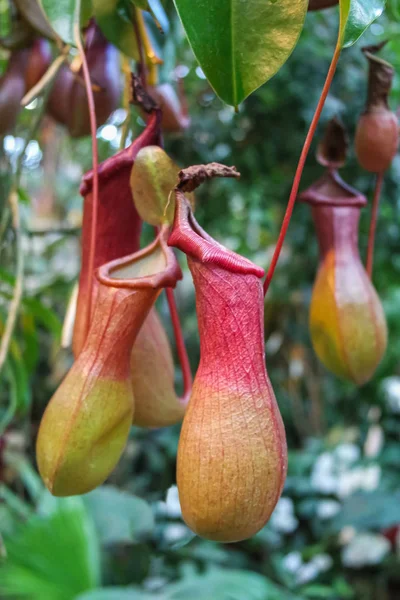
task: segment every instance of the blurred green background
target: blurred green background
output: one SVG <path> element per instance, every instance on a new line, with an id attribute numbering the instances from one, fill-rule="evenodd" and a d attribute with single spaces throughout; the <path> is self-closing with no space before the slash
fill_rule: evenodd
<path id="1" fill-rule="evenodd" d="M 216 544 L 193 536 L 181 519 L 175 481 L 175 459 L 180 426 L 152 431 L 133 428 L 125 455 L 105 486 L 83 497 L 60 500 L 48 495 L 35 470 L 34 441 L 44 407 L 72 362 L 71 351 L 60 346 L 62 322 L 79 270 L 79 227 L 83 203 L 78 191 L 81 175 L 91 167 L 90 139 L 73 140 L 47 120 L 29 142 L 23 163 L 20 198 L 24 229 L 25 289 L 22 308 L 0 385 L 1 430 L 0 449 L 0 597 L 46 600 L 150 600 L 272 600 L 327 599 L 394 600 L 400 598 L 400 265 L 400 156 L 396 157 L 385 180 L 377 233 L 374 282 L 384 305 L 389 328 L 388 351 L 373 380 L 359 389 L 330 375 L 318 362 L 312 350 L 308 330 L 308 308 L 319 255 L 308 206 L 297 205 L 276 274 L 266 300 L 265 314 L 267 367 L 285 423 L 289 447 L 289 472 L 283 495 L 268 525 L 251 540 L 231 545 Z M 240 181 L 215 181 L 202 187 L 197 194 L 197 218 L 203 227 L 225 245 L 267 268 L 276 241 L 298 158 L 325 76 L 336 40 L 337 14 L 335 9 L 309 14 L 299 44 L 280 72 L 242 105 L 238 113 L 223 105 L 209 87 L 188 46 L 170 2 L 166 3 L 171 32 L 158 40 L 164 60 L 160 79 L 167 81 L 183 78 L 192 124 L 183 135 L 165 137 L 165 148 L 180 166 L 216 161 L 235 165 L 242 174 Z M 340 115 L 352 138 L 366 97 L 367 65 L 359 47 L 390 38 L 382 54 L 400 71 L 400 18 L 399 3 L 393 1 L 356 46 L 343 52 L 313 147 L 330 117 Z M 0 148 L 0 215 L 4 210 L 12 167 L 22 150 L 40 101 L 22 112 L 15 134 L 6 136 Z M 0 240 L 0 327 L 5 318 L 15 279 L 14 231 L 8 226 Z M 193 370 L 199 357 L 193 286 L 187 272 L 176 293 Z M 97 133 L 102 160 L 118 150 L 124 113 L 119 109 Z M 341 170 L 345 180 L 371 198 L 374 177 L 359 168 L 351 146 L 347 166 Z M 300 189 L 312 183 L 322 172 L 311 151 Z M 360 252 L 365 255 L 370 206 L 361 211 Z M 400 78 L 396 74 L 391 102 L 394 111 L 400 103 Z M 136 136 L 145 124 L 132 108 L 132 135 Z M 160 298 L 160 310 L 168 325 L 165 298 Z"/>

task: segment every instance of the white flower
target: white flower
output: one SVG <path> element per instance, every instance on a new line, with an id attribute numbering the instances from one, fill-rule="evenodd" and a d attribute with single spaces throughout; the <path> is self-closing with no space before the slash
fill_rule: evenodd
<path id="1" fill-rule="evenodd" d="M 384 379 L 381 384 L 381 390 L 390 409 L 396 414 L 400 414 L 400 376 L 392 376 Z"/>
<path id="2" fill-rule="evenodd" d="M 185 538 L 189 534 L 189 530 L 186 526 L 181 523 L 170 523 L 165 527 L 164 532 L 164 536 L 167 541 L 171 543 L 176 542 Z"/>
<path id="3" fill-rule="evenodd" d="M 319 570 L 317 566 L 312 562 L 307 563 L 301 566 L 297 573 L 296 582 L 299 586 L 313 580 L 319 575 Z"/>
<path id="4" fill-rule="evenodd" d="M 335 465 L 333 455 L 327 452 L 324 452 L 319 456 L 314 464 L 313 470 L 311 476 L 311 484 L 314 489 L 323 493 L 335 493 L 337 486 L 337 479 L 334 473 L 334 469 Z"/>
<path id="5" fill-rule="evenodd" d="M 296 573 L 303 563 L 301 553 L 297 551 L 292 551 L 286 555 L 282 561 L 283 566 L 288 572 L 293 574 Z"/>
<path id="6" fill-rule="evenodd" d="M 339 512 L 341 507 L 340 503 L 335 500 L 324 500 L 318 503 L 316 512 L 318 517 L 323 520 L 332 518 Z"/>
<path id="7" fill-rule="evenodd" d="M 377 456 L 380 452 L 382 448 L 384 441 L 384 436 L 382 427 L 378 424 L 370 425 L 364 446 L 364 453 L 366 457 L 372 458 Z"/>
<path id="8" fill-rule="evenodd" d="M 167 513 L 169 517 L 173 518 L 177 518 L 181 517 L 181 510 L 178 490 L 177 486 L 173 486 L 168 489 L 166 499 L 166 503 Z"/>
<path id="9" fill-rule="evenodd" d="M 360 457 L 360 450 L 358 446 L 354 444 L 349 443 L 345 443 L 340 445 L 334 450 L 334 454 L 337 459 L 342 463 L 341 467 L 351 464 L 355 463 Z"/>
<path id="10" fill-rule="evenodd" d="M 381 474 L 381 467 L 378 465 L 370 465 L 364 469 L 362 489 L 366 491 L 373 491 L 377 489 L 380 480 Z"/>
<path id="11" fill-rule="evenodd" d="M 294 508 L 293 501 L 289 498 L 281 497 L 272 515 L 270 523 L 272 528 L 282 533 L 291 533 L 296 529 L 298 525 L 298 521 L 294 514 Z"/>
<path id="12" fill-rule="evenodd" d="M 296 582 L 301 585 L 306 583 L 316 578 L 320 573 L 328 571 L 332 567 L 333 559 L 327 554 L 320 554 L 315 556 L 307 563 L 302 565 L 297 571 Z"/>
<path id="13" fill-rule="evenodd" d="M 391 547 L 390 543 L 382 534 L 361 533 L 356 535 L 342 551 L 342 562 L 346 567 L 359 568 L 368 565 L 375 565 L 380 563 L 390 551 Z"/>
<path id="14" fill-rule="evenodd" d="M 314 565 L 318 568 L 320 572 L 325 572 L 329 570 L 332 566 L 333 564 L 333 560 L 331 556 L 325 553 L 321 553 L 313 557 L 312 561 Z"/>
<path id="15" fill-rule="evenodd" d="M 367 467 L 361 467 L 342 473 L 339 479 L 337 493 L 340 498 L 344 498 L 359 490 L 368 491 L 374 491 L 378 486 L 381 474 L 381 469 L 379 465 L 371 465 Z"/>

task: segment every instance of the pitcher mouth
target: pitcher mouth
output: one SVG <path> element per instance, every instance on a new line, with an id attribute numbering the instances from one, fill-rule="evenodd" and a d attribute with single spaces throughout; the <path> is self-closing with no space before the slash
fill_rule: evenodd
<path id="1" fill-rule="evenodd" d="M 366 205 L 367 201 L 366 197 L 357 190 L 345 182 L 340 176 L 336 169 L 328 169 L 321 178 L 320 178 L 307 189 L 298 196 L 298 201 L 307 203 L 313 205 L 338 206 L 343 206 L 362 207 Z"/>
<path id="2" fill-rule="evenodd" d="M 168 245 L 176 247 L 182 251 L 187 255 L 199 261 L 204 264 L 213 264 L 233 273 L 248 274 L 253 274 L 260 278 L 264 276 L 265 272 L 262 268 L 256 265 L 248 259 L 228 249 L 206 233 L 197 222 L 193 214 L 192 209 L 188 200 L 180 190 L 176 190 L 176 200 L 175 217 L 171 235 L 169 236 Z"/>
<path id="3" fill-rule="evenodd" d="M 132 169 L 132 165 L 140 149 L 150 144 L 157 144 L 156 140 L 161 136 L 161 114 L 159 110 L 155 110 L 150 116 L 146 127 L 140 135 L 128 146 L 113 156 L 107 159 L 99 165 L 98 170 L 99 178 L 104 186 L 107 181 L 117 176 L 115 175 L 126 168 Z M 93 169 L 84 174 L 80 188 L 80 193 L 83 197 L 87 195 L 92 191 L 93 185 Z"/>
<path id="4" fill-rule="evenodd" d="M 173 251 L 168 245 L 169 227 L 163 226 L 154 241 L 146 247 L 132 254 L 109 262 L 101 266 L 96 272 L 96 276 L 99 282 L 109 287 L 130 289 L 147 288 L 157 289 L 167 287 L 175 287 L 178 280 L 182 279 L 182 273 Z"/>

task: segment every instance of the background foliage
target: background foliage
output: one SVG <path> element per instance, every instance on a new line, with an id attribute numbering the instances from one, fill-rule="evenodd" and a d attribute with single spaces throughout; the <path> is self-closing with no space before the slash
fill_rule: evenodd
<path id="1" fill-rule="evenodd" d="M 23 212 L 26 277 L 22 311 L 0 387 L 1 418 L 12 423 L 1 438 L 0 469 L 1 596 L 68 600 L 171 599 L 256 600 L 335 599 L 390 600 L 400 597 L 399 557 L 400 431 L 400 158 L 396 158 L 385 180 L 377 237 L 375 284 L 384 304 L 390 332 L 387 354 L 372 382 L 359 389 L 335 379 L 320 366 L 312 352 L 307 326 L 309 300 L 319 258 L 308 206 L 297 206 L 276 275 L 266 300 L 266 348 L 268 369 L 286 426 L 289 446 L 289 473 L 283 496 L 269 524 L 255 538 L 234 545 L 219 545 L 194 537 L 181 521 L 174 474 L 179 427 L 153 431 L 133 429 L 124 458 L 106 485 L 84 497 L 58 501 L 45 492 L 35 472 L 34 441 L 43 408 L 73 360 L 68 350 L 60 347 L 61 325 L 79 267 L 79 227 L 82 204 L 78 191 L 81 174 L 90 168 L 90 139 L 71 141 L 64 132 L 45 124 L 27 145 L 20 197 Z M 241 105 L 237 114 L 214 94 L 194 58 L 170 2 L 165 3 L 171 26 L 167 37 L 157 37 L 165 61 L 160 74 L 165 81 L 183 77 L 193 124 L 182 136 L 165 138 L 166 149 L 180 166 L 215 161 L 236 165 L 242 176 L 238 182 L 216 181 L 198 191 L 197 217 L 201 224 L 223 243 L 266 267 L 271 257 L 303 140 L 321 89 L 336 40 L 337 10 L 308 14 L 298 46 L 279 73 Z M 340 114 L 352 137 L 366 94 L 366 65 L 359 43 L 343 52 L 318 133 L 330 117 Z M 10 163 L 15 165 L 37 107 L 31 106 L 21 116 L 15 136 L 6 136 L 0 151 L 0 215 L 8 195 Z M 375 43 L 389 36 L 384 56 L 400 69 L 399 3 L 392 1 L 385 14 L 373 25 L 360 43 Z M 192 284 L 187 274 L 177 294 L 193 369 L 198 363 L 198 344 Z M 14 283 L 13 231 L 2 232 L 0 251 L 0 328 Z M 124 113 L 118 110 L 98 132 L 102 159 L 118 150 Z M 370 197 L 374 178 L 359 169 L 352 151 L 342 177 Z M 58 157 L 53 167 L 51 214 L 40 214 L 46 154 Z M 307 187 L 322 171 L 310 154 L 301 187 Z M 363 211 L 360 229 L 360 253 L 365 254 L 369 207 Z M 400 79 L 396 77 L 391 102 L 394 110 L 400 102 Z M 143 129 L 143 121 L 132 108 L 133 136 Z M 167 314 L 161 298 L 160 311 Z"/>

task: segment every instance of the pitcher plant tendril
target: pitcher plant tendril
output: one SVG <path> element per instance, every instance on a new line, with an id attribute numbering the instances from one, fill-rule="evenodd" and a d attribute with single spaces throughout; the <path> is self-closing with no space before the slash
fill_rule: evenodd
<path id="1" fill-rule="evenodd" d="M 98 159 L 97 132 L 96 116 L 94 99 L 90 75 L 86 57 L 82 43 L 80 27 L 78 18 L 74 27 L 74 36 L 81 60 L 87 97 L 90 120 L 91 135 L 92 141 L 92 157 L 93 179 L 93 202 L 91 228 L 90 248 L 89 259 L 89 265 L 88 269 L 90 274 L 90 281 L 93 282 L 94 272 L 94 265 L 96 245 L 97 221 L 99 194 Z M 88 308 L 89 322 L 91 317 L 92 305 L 92 298 L 89 293 L 88 300 Z M 76 14 L 80 15 L 80 1 L 77 2 Z"/>
<path id="2" fill-rule="evenodd" d="M 312 120 L 303 146 L 294 178 L 286 210 L 274 252 L 263 286 L 264 296 L 266 295 L 274 273 L 287 232 L 297 196 L 302 174 L 315 132 L 336 70 L 338 61 L 341 53 L 341 47 L 338 40 L 325 82 Z"/>
<path id="3" fill-rule="evenodd" d="M 366 270 L 370 278 L 372 278 L 373 266 L 374 253 L 375 241 L 375 237 L 378 217 L 379 205 L 380 199 L 384 176 L 383 172 L 376 175 L 375 187 L 374 192 L 372 205 L 368 239 L 366 262 Z"/>

